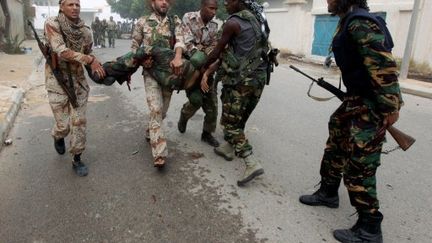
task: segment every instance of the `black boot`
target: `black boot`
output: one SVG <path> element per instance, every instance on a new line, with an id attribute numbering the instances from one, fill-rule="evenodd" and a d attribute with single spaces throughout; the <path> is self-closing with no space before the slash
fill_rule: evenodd
<path id="1" fill-rule="evenodd" d="M 88 175 L 88 168 L 81 160 L 81 154 L 77 154 L 76 156 L 75 154 L 72 162 L 72 166 L 75 172 L 78 176 L 83 177 Z"/>
<path id="2" fill-rule="evenodd" d="M 383 215 L 378 211 L 375 213 L 359 213 L 359 217 L 357 223 L 350 229 L 345 229 L 335 230 L 333 233 L 334 237 L 339 241 L 343 243 L 382 243 L 383 241 L 382 233 L 381 228 L 381 223 L 383 219 Z"/>
<path id="3" fill-rule="evenodd" d="M 205 142 L 211 146 L 215 147 L 219 147 L 220 144 L 219 143 L 212 135 L 211 133 L 203 131 L 202 135 L 201 136 L 201 141 Z"/>
<path id="4" fill-rule="evenodd" d="M 62 139 L 54 139 L 54 145 L 55 149 L 57 152 L 57 153 L 62 155 L 65 154 L 66 151 L 64 138 L 60 138 Z"/>
<path id="5" fill-rule="evenodd" d="M 316 192 L 311 195 L 304 195 L 299 198 L 300 202 L 307 205 L 312 206 L 326 206 L 330 208 L 337 208 L 339 207 L 339 203 L 338 190 L 340 182 L 335 184 L 331 184 L 325 183 L 322 180 L 320 187 Z"/>
<path id="6" fill-rule="evenodd" d="M 183 114 L 182 113 L 178 122 L 178 129 L 180 133 L 185 133 L 187 125 L 188 120 L 185 118 Z"/>

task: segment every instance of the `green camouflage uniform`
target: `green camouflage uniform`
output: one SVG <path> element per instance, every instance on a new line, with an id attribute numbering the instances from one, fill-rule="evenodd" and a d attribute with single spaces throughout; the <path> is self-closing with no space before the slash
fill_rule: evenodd
<path id="1" fill-rule="evenodd" d="M 383 118 L 388 114 L 399 110 L 403 103 L 397 79 L 397 67 L 391 52 L 383 51 L 384 34 L 373 21 L 362 19 L 353 19 L 348 26 L 349 36 L 355 44 L 359 53 L 363 58 L 363 63 L 370 75 L 373 89 L 369 98 L 354 95 L 348 96 L 330 118 L 329 125 L 329 135 L 321 165 L 320 173 L 325 184 L 338 184 L 343 177 L 349 193 L 351 203 L 358 211 L 373 212 L 379 208 L 376 189 L 376 171 L 380 163 L 380 157 L 386 131 L 383 125 Z M 342 30 L 340 25 L 336 33 Z"/>
<path id="2" fill-rule="evenodd" d="M 117 26 L 116 22 L 110 20 L 107 24 L 107 29 L 108 39 L 109 47 L 115 47 L 115 40 L 117 33 Z"/>
<path id="3" fill-rule="evenodd" d="M 136 52 L 141 45 L 146 46 L 155 46 L 173 49 L 180 48 L 185 49 L 184 40 L 184 33 L 180 19 L 176 16 L 166 16 L 161 21 L 154 11 L 151 15 L 142 17 L 136 23 L 132 36 L 132 43 L 131 48 L 133 52 Z M 150 137 L 150 145 L 151 143 L 153 157 L 156 159 L 159 157 L 165 158 L 168 154 L 167 143 L 165 134 L 162 128 L 163 120 L 165 118 L 169 105 L 172 93 L 172 89 L 167 87 L 162 87 L 151 75 L 148 71 L 144 70 L 143 75 L 147 102 L 150 112 L 147 132 L 146 136 Z M 172 38 L 173 31 L 175 35 L 175 39 Z M 173 42 L 175 40 L 175 45 Z"/>
<path id="4" fill-rule="evenodd" d="M 101 23 L 99 31 L 99 40 L 101 47 L 106 47 L 106 37 L 107 23 L 105 19 L 101 22 Z"/>
<path id="5" fill-rule="evenodd" d="M 261 41 L 262 34 L 259 22 L 251 12 L 247 10 L 243 10 L 229 17 L 239 18 L 250 23 L 255 35 L 255 43 L 247 54 L 243 56 L 239 56 L 234 53 L 232 41 L 227 49 L 222 55 L 222 63 L 217 75 L 221 77 L 223 86 L 221 98 L 222 104 L 222 111 L 221 124 L 224 128 L 224 139 L 234 147 L 235 154 L 243 158 L 252 154 L 252 147 L 245 135 L 244 131 L 246 123 L 259 101 L 267 80 L 266 64 L 262 59 L 262 52 L 268 53 L 268 45 L 267 41 Z"/>
<path id="6" fill-rule="evenodd" d="M 208 55 L 214 48 L 217 42 L 218 24 L 214 20 L 210 20 L 205 26 L 201 18 L 200 11 L 195 12 L 191 12 L 184 14 L 183 21 L 184 28 L 187 34 L 185 36 L 185 42 L 188 52 L 192 53 L 197 50 L 205 52 Z M 213 77 L 209 77 L 209 83 L 211 86 L 209 92 L 205 93 L 202 92 L 199 85 L 196 85 L 194 89 L 188 90 L 186 92 L 188 98 L 188 102 L 184 104 L 181 113 L 182 118 L 188 120 L 202 107 L 205 114 L 203 126 L 203 132 L 213 133 L 216 129 L 217 113 L 217 95 L 216 84 L 213 79 Z"/>
<path id="7" fill-rule="evenodd" d="M 101 25 L 102 23 L 98 20 L 92 21 L 91 28 L 93 32 L 94 46 L 96 46 L 96 47 L 100 45 L 100 33 Z"/>
<path id="8" fill-rule="evenodd" d="M 71 132 L 70 147 L 69 153 L 76 155 L 80 154 L 84 151 L 86 142 L 86 112 L 88 97 L 90 90 L 89 86 L 84 75 L 83 65 L 87 65 L 94 59 L 90 55 L 92 51 L 92 36 L 90 28 L 84 25 L 80 28 L 82 34 L 82 38 L 80 42 L 81 47 L 71 48 L 67 47 L 60 31 L 59 23 L 56 17 L 51 17 L 46 20 L 44 30 L 45 36 L 48 44 L 59 57 L 59 67 L 63 75 L 65 80 L 68 80 L 67 70 L 67 63 L 69 64 L 74 88 L 77 99 L 78 107 L 74 108 L 70 103 L 69 99 L 62 88 L 58 83 L 53 74 L 50 67 L 46 64 L 45 71 L 45 85 L 48 92 L 48 97 L 49 103 L 52 109 L 55 120 L 55 125 L 52 131 L 52 136 L 56 139 L 64 138 Z"/>

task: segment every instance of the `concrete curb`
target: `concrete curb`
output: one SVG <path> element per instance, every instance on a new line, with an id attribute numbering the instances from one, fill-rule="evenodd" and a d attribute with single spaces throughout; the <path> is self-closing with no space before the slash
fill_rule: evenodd
<path id="1" fill-rule="evenodd" d="M 432 99 L 432 88 L 428 88 L 422 87 L 418 85 L 413 85 L 407 84 L 403 82 L 400 82 L 401 91 L 404 93 L 405 93 L 421 97 L 425 98 Z"/>
<path id="2" fill-rule="evenodd" d="M 9 108 L 6 112 L 5 115 L 5 119 L 2 121 L 0 121 L 0 137 L 1 141 L 0 146 L 0 150 L 1 150 L 7 135 L 13 124 L 20 108 L 24 97 L 24 91 L 21 89 L 13 89 L 12 94 L 10 100 L 11 104 Z"/>

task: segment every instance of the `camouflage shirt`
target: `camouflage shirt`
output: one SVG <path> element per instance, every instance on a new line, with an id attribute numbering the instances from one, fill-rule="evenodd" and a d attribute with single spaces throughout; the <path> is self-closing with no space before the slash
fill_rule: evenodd
<path id="1" fill-rule="evenodd" d="M 168 47 L 171 39 L 172 34 L 171 34 L 169 17 L 167 16 L 161 20 L 159 18 L 154 12 L 149 16 L 145 16 L 140 18 L 137 22 L 134 29 L 132 36 L 132 43 L 131 48 L 134 52 L 142 45 L 149 46 L 153 46 Z M 173 16 L 173 21 L 175 25 L 175 44 L 173 50 L 179 47 L 185 50 L 184 38 L 184 34 L 183 27 L 181 21 L 177 16 Z"/>
<path id="2" fill-rule="evenodd" d="M 67 47 L 65 43 L 56 17 L 49 17 L 45 23 L 45 37 L 49 46 L 51 47 L 53 52 L 57 53 L 59 60 L 59 67 L 67 81 L 68 76 L 66 63 L 70 63 L 69 64 L 74 82 L 78 82 L 87 87 L 82 64 L 86 65 L 91 63 L 93 59 L 93 56 L 91 56 L 93 43 L 91 29 L 87 26 L 83 26 L 81 30 L 83 36 L 81 50 L 80 52 L 74 51 Z M 56 80 L 47 78 L 46 88 L 49 90 L 58 90 L 59 86 Z M 48 78 L 51 74 L 50 68 L 46 68 L 46 74 Z"/>
<path id="3" fill-rule="evenodd" d="M 113 21 L 108 21 L 107 24 L 107 31 L 116 31 L 117 29 L 117 24 Z"/>
<path id="4" fill-rule="evenodd" d="M 376 97 L 377 107 L 383 114 L 398 111 L 403 104 L 397 76 L 398 69 L 394 58 L 391 52 L 383 51 L 381 47 L 384 41 L 384 33 L 379 28 L 377 24 L 369 20 L 363 19 L 355 19 L 348 25 L 348 30 L 353 41 L 357 44 L 359 53 L 363 58 L 363 62 L 367 69 L 373 83 L 372 86 L 374 87 L 373 91 Z"/>
<path id="5" fill-rule="evenodd" d="M 183 16 L 183 23 L 185 31 L 185 42 L 187 51 L 190 52 L 196 49 L 203 51 L 208 55 L 215 47 L 217 43 L 217 36 L 219 27 L 217 22 L 213 19 L 211 20 L 205 25 L 202 19 L 199 11 L 195 12 L 191 12 L 187 13 Z"/>

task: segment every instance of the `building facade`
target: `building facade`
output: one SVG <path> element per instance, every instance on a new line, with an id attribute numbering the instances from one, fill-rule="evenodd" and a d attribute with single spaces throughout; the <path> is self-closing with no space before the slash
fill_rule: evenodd
<path id="1" fill-rule="evenodd" d="M 330 16 L 327 10 L 327 0 L 267 0 L 269 4 L 266 11 L 272 33 L 270 38 L 274 46 L 280 48 L 297 55 L 320 60 L 327 56 L 329 51 L 329 46 L 339 18 Z M 393 52 L 396 57 L 402 58 L 404 53 L 411 17 L 413 10 L 414 0 L 369 0 L 368 2 L 371 12 L 378 14 L 384 18 L 393 37 L 395 45 Z M 414 47 L 412 59 L 420 63 L 427 63 L 432 66 L 432 33 L 430 30 L 430 24 L 432 20 L 432 1 L 428 0 L 422 0 L 416 34 L 414 41 Z"/>

